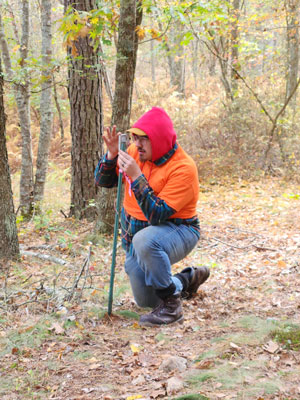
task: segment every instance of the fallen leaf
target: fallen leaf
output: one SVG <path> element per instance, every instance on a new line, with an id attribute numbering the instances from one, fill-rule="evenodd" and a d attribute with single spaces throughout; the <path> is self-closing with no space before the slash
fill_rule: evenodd
<path id="1" fill-rule="evenodd" d="M 210 360 L 202 360 L 202 361 L 195 364 L 196 368 L 199 369 L 208 369 L 212 367 L 213 365 L 214 367 L 214 361 Z"/>
<path id="2" fill-rule="evenodd" d="M 135 378 L 132 382 L 133 385 L 140 385 L 145 383 L 146 381 L 143 375 L 138 376 L 136 379 Z"/>
<path id="3" fill-rule="evenodd" d="M 165 396 L 166 392 L 165 394 L 165 390 L 153 390 L 155 391 L 151 392 L 151 397 L 155 399 L 162 396 Z"/>
<path id="4" fill-rule="evenodd" d="M 278 266 L 283 268 L 287 266 L 286 262 L 282 260 L 279 260 L 277 263 Z"/>
<path id="5" fill-rule="evenodd" d="M 51 331 L 52 329 L 55 333 L 56 334 L 61 334 L 65 333 L 65 332 L 64 328 L 58 323 L 57 322 L 53 323 L 50 329 Z"/>
<path id="6" fill-rule="evenodd" d="M 240 352 L 242 350 L 241 347 L 232 342 L 230 344 L 230 348 L 238 352 Z"/>
<path id="7" fill-rule="evenodd" d="M 93 364 L 88 367 L 89 370 L 95 370 L 101 367 L 101 364 L 99 363 L 97 364 Z"/>
<path id="8" fill-rule="evenodd" d="M 141 348 L 139 345 L 135 344 L 130 344 L 131 352 L 132 350 L 133 354 L 138 354 L 140 352 Z"/>
<path id="9" fill-rule="evenodd" d="M 87 394 L 92 392 L 95 391 L 95 388 L 83 388 L 81 389 L 84 393 L 88 393 Z"/>
<path id="10" fill-rule="evenodd" d="M 137 321 L 136 321 L 132 324 L 132 328 L 135 329 L 141 329 L 141 327 Z"/>
<path id="11" fill-rule="evenodd" d="M 93 357 L 89 359 L 88 358 L 87 362 L 91 363 L 95 363 L 99 360 L 95 357 Z"/>
<path id="12" fill-rule="evenodd" d="M 11 351 L 11 354 L 15 355 L 19 354 L 19 348 L 15 347 L 13 347 Z"/>
<path id="13" fill-rule="evenodd" d="M 264 344 L 263 349 L 268 352 L 272 354 L 276 353 L 280 348 L 278 344 L 272 341 L 270 341 L 265 345 Z"/>

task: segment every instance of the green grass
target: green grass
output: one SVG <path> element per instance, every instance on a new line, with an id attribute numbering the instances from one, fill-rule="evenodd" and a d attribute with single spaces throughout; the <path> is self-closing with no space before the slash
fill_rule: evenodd
<path id="1" fill-rule="evenodd" d="M 26 331 L 21 332 L 17 330 L 13 330 L 8 333 L 5 339 L 3 339 L 4 343 L 4 348 L 0 355 L 4 355 L 12 352 L 12 349 L 17 349 L 14 351 L 20 351 L 21 353 L 23 347 L 33 348 L 37 348 L 46 340 L 53 334 L 49 329 L 51 325 L 45 321 L 41 321 L 37 324 L 27 328 Z"/>
<path id="2" fill-rule="evenodd" d="M 89 359 L 93 357 L 93 353 L 92 353 L 88 351 L 81 351 L 75 350 L 73 353 L 73 357 L 78 360 L 85 360 Z"/>
<path id="3" fill-rule="evenodd" d="M 237 322 L 237 326 L 245 329 L 251 332 L 255 332 L 256 336 L 260 336 L 261 337 L 266 336 L 280 325 L 280 322 L 276 320 L 272 319 L 270 319 L 264 320 L 255 316 L 251 315 L 247 316 L 244 316 Z"/>
<path id="4" fill-rule="evenodd" d="M 216 378 L 216 373 L 214 372 L 210 372 L 206 370 L 201 370 L 203 371 L 194 375 L 189 378 L 189 382 L 194 385 L 199 386 L 199 384 L 209 380 L 215 380 Z"/>
<path id="5" fill-rule="evenodd" d="M 200 362 L 200 361 L 208 359 L 217 357 L 220 354 L 216 351 L 214 350 L 210 350 L 208 351 L 203 353 L 194 361 L 196 362 Z"/>
<path id="6" fill-rule="evenodd" d="M 264 373 L 266 366 L 264 361 L 258 358 L 246 362 L 243 358 L 244 349 L 249 346 L 259 348 L 270 339 L 270 335 L 285 346 L 287 348 L 296 350 L 300 350 L 300 327 L 291 322 L 268 319 L 264 320 L 253 315 L 245 315 L 232 325 L 231 333 L 216 337 L 211 340 L 211 346 L 209 350 L 199 355 L 194 361 L 197 362 L 208 359 L 213 359 L 214 363 L 208 369 L 195 372 L 195 374 L 189 377 L 187 383 L 195 387 L 203 390 L 207 385 L 211 387 L 212 382 L 221 384 L 220 390 L 235 390 L 240 387 L 237 399 L 253 399 L 262 394 L 271 395 L 277 391 L 284 387 L 284 375 L 279 371 L 270 378 L 266 377 Z M 230 346 L 231 341 L 241 347 L 241 353 L 235 352 Z M 240 328 L 238 333 L 236 328 Z"/>
<path id="7" fill-rule="evenodd" d="M 296 325 L 290 324 L 286 324 L 286 325 L 271 332 L 271 336 L 278 342 L 282 344 L 286 349 L 296 350 L 300 350 L 300 327 Z"/>
<path id="8" fill-rule="evenodd" d="M 116 313 L 116 314 L 126 318 L 129 319 L 139 320 L 140 317 L 138 313 L 128 310 L 121 310 L 117 312 Z"/>
<path id="9" fill-rule="evenodd" d="M 257 361 L 248 361 L 240 363 L 235 366 L 228 363 L 222 363 L 209 370 L 204 370 L 192 376 L 188 379 L 188 383 L 199 388 L 202 387 L 204 382 L 213 381 L 222 384 L 220 390 L 232 390 L 238 387 L 241 388 L 241 392 L 246 396 L 241 398 L 251 398 L 262 391 L 266 394 L 272 394 L 282 387 L 283 385 L 278 376 L 274 376 L 272 380 L 264 380 L 264 363 L 261 361 L 255 360 Z M 249 383 L 249 379 L 251 379 L 251 384 Z"/>
<path id="10" fill-rule="evenodd" d="M 159 333 L 155 336 L 155 339 L 157 342 L 169 340 L 167 335 L 161 332 Z"/>

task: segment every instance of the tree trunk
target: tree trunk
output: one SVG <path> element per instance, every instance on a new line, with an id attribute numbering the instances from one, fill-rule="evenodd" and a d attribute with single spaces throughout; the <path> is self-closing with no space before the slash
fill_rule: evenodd
<path id="1" fill-rule="evenodd" d="M 30 78 L 26 68 L 26 60 L 28 56 L 29 38 L 30 32 L 29 25 L 30 27 L 29 14 L 29 0 L 24 0 L 22 3 L 22 26 L 21 45 L 20 49 L 21 59 L 20 63 L 24 68 L 24 84 L 19 84 L 16 98 L 18 105 L 18 109 L 21 128 L 22 142 L 22 159 L 21 168 L 20 191 L 20 207 L 22 215 L 27 218 L 31 216 L 33 207 L 33 167 L 32 144 L 31 130 L 30 107 Z"/>
<path id="2" fill-rule="evenodd" d="M 5 131 L 5 117 L 3 97 L 3 79 L 1 61 L 0 57 L 0 259 L 11 259 L 19 256 L 19 246 L 17 233 L 16 220 L 14 210 L 11 182 L 9 170 Z"/>
<path id="3" fill-rule="evenodd" d="M 113 103 L 113 92 L 108 72 L 106 66 L 105 61 L 103 58 L 103 50 L 101 44 L 102 43 L 99 43 L 98 48 L 100 52 L 99 59 L 100 59 L 101 71 L 106 92 L 109 99 L 111 106 Z"/>
<path id="4" fill-rule="evenodd" d="M 99 69 L 99 59 L 88 36 L 78 38 L 75 44 L 76 48 L 77 56 L 72 55 L 69 48 L 69 54 L 70 58 L 68 71 L 69 79 L 68 91 L 70 104 L 71 120 L 70 127 L 71 131 L 72 143 L 71 158 L 72 162 L 71 183 L 71 201 L 70 214 L 78 218 L 83 218 L 94 219 L 96 213 L 95 202 L 97 191 L 94 181 L 94 172 L 100 156 L 99 151 L 102 146 L 102 88 L 101 77 Z M 65 0 L 66 7 L 71 5 L 75 10 L 82 11 L 90 11 L 96 8 L 95 0 Z"/>
<path id="5" fill-rule="evenodd" d="M 286 98 L 288 98 L 290 94 L 293 90 L 297 83 L 298 72 L 299 68 L 299 29 L 298 27 L 299 23 L 298 11 L 299 4 L 299 0 L 286 0 L 285 3 L 286 10 L 287 30 L 287 68 L 286 91 Z M 291 106 L 295 107 L 296 103 L 296 96 L 295 94 L 291 102 Z"/>
<path id="6" fill-rule="evenodd" d="M 58 115 L 60 130 L 60 134 L 62 144 L 64 141 L 64 127 L 62 113 L 58 98 L 56 86 L 55 77 L 54 73 L 52 74 L 53 90 L 53 94 L 54 100 Z"/>
<path id="7" fill-rule="evenodd" d="M 135 73 L 138 44 L 138 37 L 136 33 L 136 27 L 141 24 L 142 18 L 142 10 L 140 1 L 134 0 L 121 0 L 117 50 L 117 59 L 115 75 L 115 90 L 112 111 L 112 116 L 111 125 L 116 125 L 118 131 L 124 132 L 129 128 L 132 99 L 133 87 Z M 96 223 L 95 230 L 102 233 L 112 233 L 114 224 L 114 203 L 116 196 L 116 190 L 110 189 L 100 188 L 97 201 L 98 213 L 98 218 Z"/>
<path id="8" fill-rule="evenodd" d="M 184 76 L 185 69 L 184 62 L 185 64 L 184 55 L 184 49 L 181 43 L 184 32 L 183 31 L 184 27 L 178 20 L 170 31 L 170 40 L 171 44 L 168 44 L 168 57 L 167 57 L 170 70 L 170 80 L 171 86 L 175 87 L 178 93 L 184 94 L 185 88 L 185 74 Z"/>
<path id="9" fill-rule="evenodd" d="M 18 106 L 18 113 L 20 122 L 22 139 L 22 157 L 21 168 L 20 191 L 20 204 L 21 214 L 28 219 L 31 216 L 33 207 L 33 166 L 32 143 L 31 130 L 30 107 L 30 97 L 29 84 L 27 81 L 23 86 L 19 86 L 16 99 Z"/>
<path id="10" fill-rule="evenodd" d="M 169 32 L 170 37 L 168 41 L 164 36 L 163 41 L 163 46 L 166 53 L 167 63 L 169 67 L 170 81 L 171 86 L 176 88 L 178 92 L 183 94 L 184 92 L 183 82 L 184 82 L 182 74 L 184 70 L 183 64 L 184 58 L 183 48 L 180 44 L 183 34 L 182 35 L 183 26 L 178 20 L 175 25 L 171 25 Z M 160 16 L 157 8 L 156 12 L 156 16 L 159 28 L 162 33 L 164 28 L 159 18 Z"/>
<path id="11" fill-rule="evenodd" d="M 117 130 L 123 131 L 129 128 L 132 95 L 136 61 L 135 54 L 135 38 L 136 16 L 136 0 L 121 0 L 120 9 L 120 17 L 118 33 L 117 54 L 117 58 L 115 76 L 115 90 L 113 103 L 111 124 L 117 126 Z"/>
<path id="12" fill-rule="evenodd" d="M 32 145 L 31 131 L 30 108 L 30 90 L 29 76 L 26 67 L 26 60 L 28 55 L 29 35 L 29 2 L 25 0 L 22 3 L 22 34 L 20 44 L 20 56 L 19 63 L 23 68 L 23 83 L 13 82 L 13 84 L 17 106 L 22 138 L 22 157 L 21 168 L 20 191 L 20 207 L 22 215 L 27 218 L 31 216 L 33 205 L 33 168 Z M 8 78 L 13 81 L 14 77 L 8 48 L 4 34 L 1 17 L 0 13 L 0 30 L 1 44 L 3 55 L 3 60 Z"/>
<path id="13" fill-rule="evenodd" d="M 191 43 L 192 47 L 192 70 L 194 81 L 194 88 L 197 89 L 198 75 L 199 65 L 199 61 L 198 50 L 199 44 L 198 40 L 196 40 Z"/>
<path id="14" fill-rule="evenodd" d="M 51 0 L 41 0 L 41 23 L 42 45 L 42 77 L 40 105 L 40 132 L 36 167 L 36 171 L 34 189 L 34 199 L 35 205 L 43 200 L 46 177 L 51 136 L 52 114 L 52 87 L 51 89 L 52 78 L 51 65 L 50 65 L 52 53 L 52 46 L 51 42 L 52 38 L 51 29 Z"/>
<path id="15" fill-rule="evenodd" d="M 236 95 L 238 90 L 238 77 L 235 70 L 239 71 L 239 47 L 238 49 L 239 41 L 239 33 L 238 26 L 240 10 L 240 0 L 233 0 L 233 12 L 232 19 L 231 42 L 231 65 L 235 68 L 231 70 L 231 90 L 234 96 Z"/>
<path id="16" fill-rule="evenodd" d="M 208 57 L 208 67 L 209 75 L 213 77 L 216 76 L 216 71 L 217 57 L 211 52 L 209 52 Z"/>
<path id="17" fill-rule="evenodd" d="M 152 40 L 150 41 L 150 45 L 151 63 L 151 75 L 152 83 L 155 83 L 156 81 L 156 77 L 155 62 L 154 47 L 154 41 Z"/>

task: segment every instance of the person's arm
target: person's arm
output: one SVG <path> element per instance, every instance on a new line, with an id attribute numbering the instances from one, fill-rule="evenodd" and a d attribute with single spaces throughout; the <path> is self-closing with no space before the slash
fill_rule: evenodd
<path id="1" fill-rule="evenodd" d="M 131 183 L 131 188 L 134 193 L 138 203 L 145 216 L 151 225 L 156 225 L 161 223 L 165 221 L 177 211 L 172 208 L 168 206 L 166 202 L 162 199 L 155 195 L 153 190 L 150 186 L 144 175 L 140 175 L 136 180 Z"/>
<path id="2" fill-rule="evenodd" d="M 117 159 L 117 155 L 114 159 L 111 160 L 107 158 L 107 154 L 102 157 L 102 158 L 99 162 L 96 168 L 94 176 L 95 176 L 95 184 L 102 187 L 111 188 L 117 186 L 118 182 L 118 176 L 116 172 Z"/>

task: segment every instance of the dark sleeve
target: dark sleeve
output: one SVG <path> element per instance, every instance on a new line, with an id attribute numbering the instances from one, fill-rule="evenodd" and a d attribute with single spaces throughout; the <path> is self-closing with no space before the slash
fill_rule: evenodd
<path id="1" fill-rule="evenodd" d="M 100 160 L 96 168 L 94 176 L 95 178 L 95 184 L 102 187 L 111 188 L 118 185 L 118 176 L 116 172 L 117 158 L 119 157 L 116 157 L 112 160 L 108 160 L 106 156 L 108 155 L 104 155 Z"/>
<path id="2" fill-rule="evenodd" d="M 161 223 L 165 221 L 170 218 L 170 216 L 176 212 L 173 208 L 169 207 L 166 202 L 155 195 L 153 190 L 150 186 L 144 175 L 140 175 L 136 180 L 131 183 L 131 188 L 134 193 L 138 203 L 145 216 L 151 225 L 156 225 Z"/>

